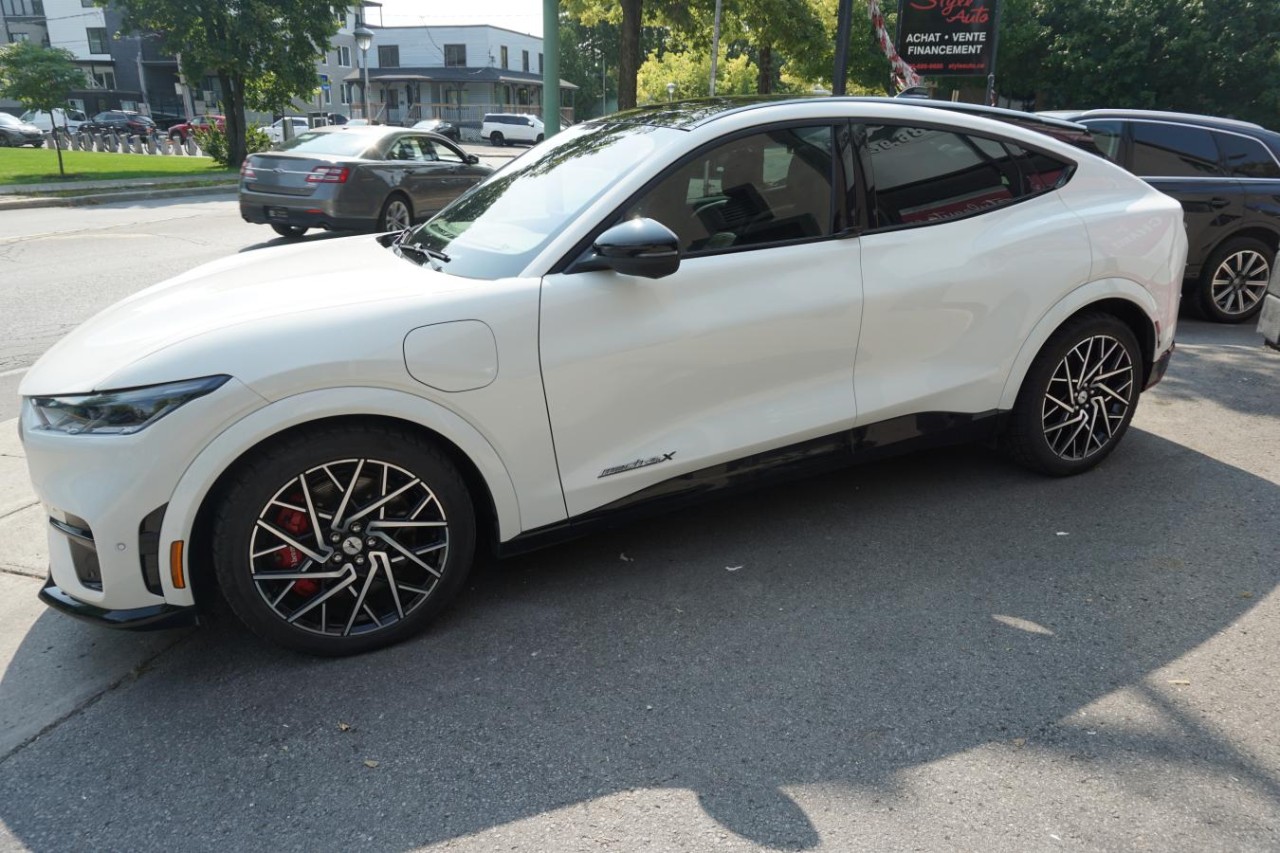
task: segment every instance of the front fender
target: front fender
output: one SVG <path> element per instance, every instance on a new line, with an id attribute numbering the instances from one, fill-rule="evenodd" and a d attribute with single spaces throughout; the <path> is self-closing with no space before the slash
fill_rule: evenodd
<path id="1" fill-rule="evenodd" d="M 200 452 L 183 473 L 169 501 L 160 533 L 160 555 L 168 555 L 174 540 L 189 541 L 199 508 L 220 476 L 242 456 L 263 441 L 287 429 L 326 418 L 359 415 L 380 416 L 403 420 L 435 431 L 461 449 L 481 473 L 492 497 L 501 541 L 520 533 L 521 523 L 515 488 L 505 465 L 490 443 L 465 419 L 437 403 L 398 391 L 364 387 L 339 387 L 308 392 L 284 398 L 256 410 L 230 425 Z M 173 604 L 194 604 L 190 583 L 183 590 L 173 587 L 170 572 L 160 572 L 166 601 Z M 183 549 L 184 576 L 190 578 L 188 555 Z"/>
<path id="2" fill-rule="evenodd" d="M 1007 411 L 1013 408 L 1023 381 L 1032 363 L 1051 335 L 1070 317 L 1082 309 L 1107 299 L 1123 299 L 1138 306 L 1154 327 L 1158 327 L 1159 306 L 1149 291 L 1133 281 L 1113 278 L 1099 280 L 1083 285 L 1067 294 L 1042 316 L 1022 346 L 1010 369 L 1000 398 L 999 409 Z M 1167 349 L 1172 340 L 1173 329 L 1161 329 L 1154 354 L 1156 358 Z"/>

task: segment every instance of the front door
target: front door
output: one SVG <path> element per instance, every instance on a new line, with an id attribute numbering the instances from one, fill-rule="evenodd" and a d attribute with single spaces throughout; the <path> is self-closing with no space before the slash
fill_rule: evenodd
<path id="1" fill-rule="evenodd" d="M 853 364 L 858 342 L 862 293 L 859 240 L 844 235 L 843 193 L 833 194 L 832 185 L 845 186 L 844 172 L 833 157 L 833 129 L 827 125 L 778 129 L 740 137 L 697 153 L 627 205 L 618 220 L 642 216 L 662 222 L 679 236 L 683 260 L 677 273 L 655 280 L 602 271 L 544 277 L 540 324 L 540 348 L 547 403 L 567 508 L 571 516 L 599 508 L 668 479 L 757 453 L 847 430 L 854 421 Z"/>

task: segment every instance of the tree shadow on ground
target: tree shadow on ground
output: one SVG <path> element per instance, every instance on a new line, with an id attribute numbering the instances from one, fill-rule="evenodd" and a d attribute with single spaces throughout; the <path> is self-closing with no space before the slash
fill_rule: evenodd
<path id="1" fill-rule="evenodd" d="M 894 794 L 900 773 L 977 746 L 1026 739 L 1043 750 L 1084 750 L 1071 714 L 1200 646 L 1235 621 L 1277 584 L 1274 530 L 1252 520 L 1280 517 L 1280 486 L 1136 429 L 1116 455 L 1090 474 L 1062 481 L 1030 476 L 975 449 L 925 454 L 749 494 L 484 568 L 445 617 L 426 636 L 374 655 L 345 660 L 314 660 L 264 647 L 227 621 L 197 632 L 133 684 L 116 691 L 3 763 L 0 817 L 18 840 L 50 849 L 268 848 L 397 850 L 445 841 L 618 792 L 647 788 L 688 788 L 708 814 L 746 841 L 773 849 L 811 849 L 821 842 L 812 820 L 784 789 L 811 782 Z M 1087 741 L 1100 758 L 1135 752 L 1170 762 L 1207 761 L 1274 803 L 1280 800 L 1276 776 L 1200 725 L 1173 751 L 1157 736 Z M 1231 822 L 1218 804 L 1210 822 Z M 36 641 L 17 656 L 41 653 Z"/>

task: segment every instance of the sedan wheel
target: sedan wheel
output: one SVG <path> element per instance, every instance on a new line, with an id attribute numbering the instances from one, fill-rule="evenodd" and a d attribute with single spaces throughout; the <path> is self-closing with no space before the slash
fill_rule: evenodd
<path id="1" fill-rule="evenodd" d="M 412 213 L 408 201 L 401 195 L 392 195 L 384 204 L 378 223 L 378 230 L 383 232 L 407 230 L 412 224 Z"/>
<path id="2" fill-rule="evenodd" d="M 394 643 L 422 629 L 456 592 L 469 568 L 474 547 L 475 521 L 467 489 L 453 464 L 433 446 L 414 435 L 376 427 L 351 427 L 321 431 L 288 440 L 253 461 L 227 491 L 214 526 L 214 555 L 219 582 L 233 610 L 254 631 L 268 640 L 311 654 L 334 655 L 358 653 Z"/>
<path id="3" fill-rule="evenodd" d="M 1135 409 L 1142 379 L 1140 350 L 1131 329 L 1112 315 L 1090 314 L 1069 321 L 1050 338 L 1027 374 L 1009 423 L 1004 443 L 1017 462 L 1048 474 L 1061 476 L 1084 472 L 1098 463 L 1114 449 L 1127 429 Z"/>
<path id="4" fill-rule="evenodd" d="M 1199 297 L 1201 311 L 1207 319 L 1228 323 L 1242 322 L 1251 318 L 1260 310 L 1270 277 L 1274 252 L 1263 242 L 1243 237 L 1228 243 L 1216 252 L 1206 267 L 1206 276 L 1202 279 Z"/>

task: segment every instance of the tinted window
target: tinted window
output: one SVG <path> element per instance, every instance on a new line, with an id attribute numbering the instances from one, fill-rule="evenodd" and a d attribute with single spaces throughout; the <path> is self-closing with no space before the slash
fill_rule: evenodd
<path id="1" fill-rule="evenodd" d="M 657 220 L 678 234 L 681 252 L 709 251 L 826 236 L 832 233 L 832 127 L 826 126 L 781 129 L 737 139 L 701 154 L 679 166 L 626 210 L 622 218 L 648 217 Z"/>
<path id="2" fill-rule="evenodd" d="M 453 149 L 444 144 L 428 139 L 421 139 L 420 144 L 424 151 L 428 152 L 428 159 L 438 160 L 438 161 L 456 164 L 461 164 L 465 162 L 462 156 Z"/>
<path id="3" fill-rule="evenodd" d="M 1280 178 L 1280 167 L 1273 156 L 1258 140 L 1229 133 L 1213 133 L 1222 151 L 1228 173 L 1234 177 L 1255 178 Z"/>
<path id="4" fill-rule="evenodd" d="M 1013 143 L 1007 143 L 1007 147 L 1013 152 L 1017 159 L 1022 179 L 1021 194 L 1032 195 L 1053 190 L 1063 185 L 1071 174 L 1072 165 L 1042 152 L 1025 150 Z"/>
<path id="5" fill-rule="evenodd" d="M 1139 176 L 1162 177 L 1208 177 L 1222 175 L 1218 161 L 1218 150 L 1209 131 L 1202 128 L 1171 124 L 1144 122 L 1134 122 L 1132 126 L 1133 138 L 1133 172 Z"/>
<path id="6" fill-rule="evenodd" d="M 871 227 L 932 223 L 965 216 L 1011 202 L 1022 194 L 1018 172 L 1011 170 L 1009 151 L 998 143 L 945 130 L 897 125 L 872 125 L 867 128 L 867 144 L 874 180 L 876 204 L 871 216 Z"/>
<path id="7" fill-rule="evenodd" d="M 1118 121 L 1106 121 L 1096 120 L 1083 123 L 1089 128 L 1096 146 L 1103 155 L 1115 163 L 1121 163 L 1121 143 L 1123 135 L 1123 124 Z"/>

